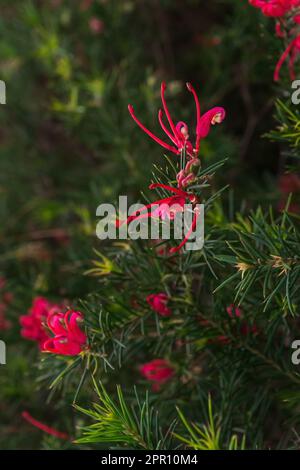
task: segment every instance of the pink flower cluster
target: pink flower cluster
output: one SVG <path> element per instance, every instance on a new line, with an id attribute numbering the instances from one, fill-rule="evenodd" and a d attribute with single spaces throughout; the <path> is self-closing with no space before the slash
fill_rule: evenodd
<path id="1" fill-rule="evenodd" d="M 160 391 L 161 385 L 167 382 L 174 376 L 175 372 L 174 368 L 167 360 L 163 359 L 155 359 L 147 363 L 146 363 L 140 367 L 140 371 L 143 376 L 152 383 L 152 387 L 153 391 Z"/>
<path id="2" fill-rule="evenodd" d="M 27 314 L 20 317 L 21 330 L 21 334 L 24 338 L 35 341 L 39 344 L 41 352 L 49 352 L 62 355 L 68 355 L 72 356 L 77 355 L 84 350 L 87 340 L 86 335 L 80 330 L 79 325 L 83 320 L 83 315 L 79 312 L 69 311 L 62 313 L 65 308 L 59 305 L 53 304 L 43 297 L 38 297 L 33 300 L 32 306 Z"/>
<path id="3" fill-rule="evenodd" d="M 170 140 L 173 145 L 165 142 L 150 131 L 136 116 L 132 105 L 130 103 L 128 106 L 129 113 L 137 124 L 147 135 L 164 148 L 173 153 L 179 155 L 185 149 L 190 158 L 198 157 L 200 148 L 200 142 L 209 134 L 211 126 L 220 123 L 224 120 L 226 114 L 224 108 L 220 107 L 214 107 L 201 116 L 201 111 L 199 99 L 193 86 L 189 83 L 186 84 L 188 91 L 192 93 L 195 101 L 196 111 L 196 126 L 195 130 L 196 138 L 194 147 L 190 139 L 188 124 L 184 123 L 186 122 L 180 121 L 175 124 L 169 111 L 165 97 L 166 85 L 163 81 L 161 85 L 161 98 L 163 109 L 159 109 L 158 116 L 159 123 L 163 131 Z M 166 118 L 168 122 L 169 130 L 163 119 Z"/>
<path id="4" fill-rule="evenodd" d="M 282 17 L 292 9 L 298 7 L 300 4 L 300 0 L 249 0 L 249 3 L 256 8 L 260 8 L 262 12 L 265 16 L 276 17 Z"/>
<path id="5" fill-rule="evenodd" d="M 194 145 L 191 140 L 188 125 L 182 121 L 174 123 L 165 99 L 166 85 L 163 81 L 161 85 L 161 94 L 162 108 L 158 112 L 158 122 L 171 143 L 166 142 L 157 136 L 151 131 L 136 117 L 133 106 L 129 104 L 128 109 L 131 116 L 136 123 L 148 136 L 165 149 L 174 154 L 184 156 L 188 159 L 186 165 L 177 175 L 177 188 L 156 182 L 148 187 L 152 190 L 159 188 L 170 192 L 170 196 L 146 205 L 140 210 L 132 214 L 124 221 L 116 220 L 116 226 L 136 220 L 150 218 L 157 218 L 163 220 L 174 220 L 177 213 L 183 212 L 186 203 L 192 204 L 194 216 L 190 228 L 181 242 L 178 246 L 169 250 L 170 254 L 180 252 L 190 238 L 192 233 L 196 229 L 199 216 L 199 211 L 197 206 L 198 200 L 196 195 L 185 189 L 197 180 L 197 175 L 200 164 L 199 156 L 201 140 L 209 134 L 211 127 L 222 122 L 226 114 L 222 107 L 215 107 L 202 115 L 199 101 L 196 91 L 190 83 L 186 84 L 187 89 L 193 96 L 195 103 L 196 115 L 195 138 Z M 166 359 L 155 359 L 139 367 L 141 374 L 153 384 L 153 389 L 158 391 L 161 385 L 171 379 L 175 372 L 174 368 Z M 149 295 L 146 299 L 152 310 L 162 317 L 169 317 L 173 314 L 168 304 L 170 299 L 166 293 L 162 292 Z"/>
<path id="6" fill-rule="evenodd" d="M 43 349 L 44 342 L 49 338 L 46 325 L 49 312 L 53 309 L 58 311 L 62 308 L 60 306 L 50 303 L 46 298 L 42 297 L 36 297 L 33 301 L 32 305 L 28 313 L 20 317 L 21 331 L 21 335 L 25 338 L 34 341 L 38 343 L 41 350 Z"/>
<path id="7" fill-rule="evenodd" d="M 274 80 L 278 82 L 281 69 L 285 61 L 288 60 L 289 73 L 291 80 L 295 80 L 295 69 L 294 67 L 295 61 L 300 52 L 300 33 L 299 29 L 300 19 L 300 0 L 249 0 L 249 3 L 256 8 L 260 8 L 263 14 L 267 16 L 276 18 L 276 35 L 280 38 L 284 39 L 288 44 L 286 48 L 277 63 L 274 74 Z"/>
<path id="8" fill-rule="evenodd" d="M 167 360 L 163 359 L 156 359 L 144 364 L 139 368 L 140 372 L 146 379 L 152 383 L 152 390 L 156 392 L 160 390 L 162 385 L 170 380 L 174 376 L 175 372 L 174 368 Z M 146 299 L 152 310 L 162 317 L 170 317 L 172 313 L 171 309 L 167 306 L 170 299 L 166 293 L 162 292 L 160 293 L 148 295 Z"/>
<path id="9" fill-rule="evenodd" d="M 140 366 L 140 374 L 152 383 L 152 390 L 156 392 L 160 391 L 162 385 L 171 380 L 174 376 L 176 371 L 173 365 L 168 361 L 164 359 L 155 359 Z M 259 331 L 255 324 L 251 326 L 243 319 L 243 312 L 241 308 L 231 303 L 226 309 L 228 316 L 233 320 L 237 320 L 237 323 L 239 331 L 243 336 L 253 335 L 257 335 Z M 170 316 L 171 312 L 167 306 L 167 302 L 169 301 L 169 297 L 164 293 L 161 293 L 149 296 L 148 295 L 147 300 L 153 310 L 163 316 Z M 224 346 L 230 344 L 232 340 L 227 336 L 221 335 L 209 341 L 211 343 L 217 343 Z M 200 325 L 207 326 L 207 320 L 202 320 Z"/>
<path id="10" fill-rule="evenodd" d="M 199 211 L 197 207 L 199 201 L 195 194 L 186 190 L 187 187 L 196 181 L 196 175 L 200 164 L 199 155 L 201 140 L 205 138 L 209 133 L 212 126 L 220 123 L 224 120 L 226 113 L 222 107 L 215 107 L 201 115 L 200 103 L 196 91 L 190 83 L 186 84 L 188 91 L 192 93 L 195 103 L 196 113 L 195 144 L 193 145 L 190 139 L 188 126 L 185 122 L 180 121 L 175 124 L 172 118 L 165 97 L 166 85 L 163 81 L 161 85 L 161 96 L 163 111 L 161 108 L 158 113 L 158 119 L 162 129 L 173 145 L 164 141 L 151 132 L 136 116 L 132 104 L 127 105 L 130 114 L 139 127 L 151 138 L 165 149 L 177 155 L 186 154 L 188 161 L 184 168 L 177 174 L 177 187 L 169 186 L 164 184 L 156 183 L 149 186 L 151 190 L 159 188 L 168 191 L 171 195 L 147 205 L 129 216 L 125 221 L 116 220 L 116 226 L 118 227 L 124 223 L 129 223 L 135 220 L 150 218 L 158 218 L 162 220 L 168 219 L 173 220 L 177 213 L 183 212 L 186 203 L 192 204 L 194 216 L 190 227 L 184 238 L 178 246 L 170 249 L 170 253 L 177 253 L 183 248 L 190 238 L 197 226 L 199 215 Z M 164 121 L 165 117 L 168 122 L 168 127 Z M 154 210 L 151 209 L 155 206 Z"/>
<path id="11" fill-rule="evenodd" d="M 87 340 L 86 334 L 80 330 L 79 325 L 83 323 L 83 316 L 80 312 L 68 311 L 66 313 L 52 312 L 48 314 L 47 325 L 54 336 L 46 341 L 43 346 L 43 351 L 63 355 L 74 356 L 80 354 L 85 348 Z"/>
<path id="12" fill-rule="evenodd" d="M 168 317 L 172 315 L 171 309 L 167 306 L 169 299 L 169 297 L 164 293 L 159 293 L 157 294 L 152 294 L 148 296 L 147 297 L 147 301 L 151 308 L 160 315 L 164 317 Z"/>
<path id="13" fill-rule="evenodd" d="M 226 308 L 227 314 L 232 318 L 236 317 L 237 318 L 241 318 L 242 316 L 242 310 L 238 307 L 236 307 L 233 303 Z"/>

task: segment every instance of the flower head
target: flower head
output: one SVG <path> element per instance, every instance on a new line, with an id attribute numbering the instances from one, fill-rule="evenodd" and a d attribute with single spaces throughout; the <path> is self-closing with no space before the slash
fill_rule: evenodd
<path id="1" fill-rule="evenodd" d="M 200 165 L 200 161 L 199 158 L 193 158 L 188 161 L 188 162 L 185 167 L 178 173 L 176 178 L 178 184 L 178 188 L 182 189 L 187 187 L 196 182 L 197 180 L 197 173 Z"/>
<path id="2" fill-rule="evenodd" d="M 256 8 L 260 8 L 262 12 L 265 16 L 276 17 L 281 17 L 285 15 L 290 10 L 300 5 L 300 0 L 249 0 L 249 3 Z"/>
<path id="3" fill-rule="evenodd" d="M 182 153 L 184 149 L 189 160 L 177 175 L 177 188 L 160 183 L 150 184 L 149 189 L 161 188 L 173 194 L 172 195 L 149 204 L 131 214 L 125 221 L 116 220 L 116 226 L 119 227 L 123 224 L 142 219 L 153 218 L 157 217 L 162 220 L 174 220 L 177 214 L 184 212 L 187 200 L 192 206 L 193 219 L 190 226 L 180 244 L 176 247 L 170 249 L 170 253 L 175 253 L 181 250 L 191 237 L 197 226 L 200 210 L 198 204 L 198 199 L 196 195 L 185 190 L 185 189 L 197 180 L 198 169 L 200 164 L 199 155 L 200 145 L 201 139 L 207 136 L 212 126 L 223 121 L 225 117 L 225 110 L 220 107 L 216 107 L 201 115 L 200 103 L 197 95 L 191 84 L 187 83 L 187 89 L 193 94 L 196 110 L 196 139 L 194 147 L 190 139 L 188 126 L 185 122 L 180 121 L 175 124 L 170 114 L 165 98 L 166 86 L 164 82 L 161 85 L 161 97 L 163 109 L 159 110 L 158 116 L 159 122 L 163 130 L 171 141 L 173 145 L 165 142 L 156 136 L 147 128 L 138 119 L 135 115 L 132 105 L 127 106 L 133 119 L 144 132 L 163 147 L 177 155 Z M 164 118 L 167 119 L 169 128 L 165 125 Z"/>
<path id="4" fill-rule="evenodd" d="M 263 14 L 270 17 L 278 18 L 275 29 L 276 35 L 280 38 L 289 39 L 288 44 L 278 61 L 275 68 L 274 77 L 274 81 L 278 81 L 279 79 L 281 69 L 285 61 L 288 61 L 289 72 L 291 80 L 295 80 L 295 71 L 294 67 L 295 61 L 300 51 L 300 36 L 297 27 L 300 23 L 300 19 L 299 10 L 295 9 L 300 6 L 300 0 L 249 0 L 249 3 L 256 8 L 260 8 Z"/>
<path id="5" fill-rule="evenodd" d="M 194 147 L 190 139 L 189 129 L 186 123 L 182 121 L 180 121 L 175 124 L 169 111 L 165 97 L 166 85 L 163 81 L 161 85 L 161 97 L 163 108 L 159 110 L 158 115 L 160 126 L 172 143 L 172 145 L 162 140 L 156 136 L 147 128 L 139 120 L 135 115 L 132 104 L 128 105 L 129 112 L 133 119 L 144 132 L 155 141 L 164 148 L 178 155 L 185 149 L 189 157 L 192 158 L 198 156 L 200 148 L 200 141 L 207 136 L 210 130 L 211 126 L 222 122 L 225 117 L 225 110 L 221 107 L 215 107 L 210 110 L 201 116 L 200 103 L 197 95 L 194 89 L 190 83 L 186 84 L 188 90 L 193 94 L 196 108 L 196 130 L 195 128 L 196 139 Z M 165 117 L 168 120 L 168 126 L 164 121 Z"/>
<path id="6" fill-rule="evenodd" d="M 237 318 L 241 318 L 242 316 L 242 310 L 238 307 L 237 307 L 233 304 L 232 304 L 226 308 L 226 310 L 229 316 L 232 318 L 236 317 Z"/>
<path id="7" fill-rule="evenodd" d="M 27 314 L 20 317 L 20 323 L 22 327 L 21 331 L 21 335 L 25 338 L 30 340 L 37 341 L 42 349 L 44 343 L 49 337 L 46 327 L 47 320 L 48 316 L 51 311 L 56 311 L 61 310 L 60 306 L 50 303 L 46 298 L 42 297 L 36 297 L 33 301 L 32 306 L 30 310 Z"/>
<path id="8" fill-rule="evenodd" d="M 276 65 L 275 71 L 274 74 L 274 81 L 278 81 L 280 76 L 280 72 L 283 65 L 285 61 L 289 58 L 289 62 L 288 63 L 290 76 L 291 80 L 295 80 L 296 76 L 295 74 L 295 70 L 294 66 L 296 58 L 300 51 L 300 35 L 299 35 L 293 39 L 288 45 L 281 56 Z"/>
<path id="9" fill-rule="evenodd" d="M 148 296 L 146 300 L 153 310 L 159 314 L 160 315 L 166 317 L 171 316 L 172 313 L 170 308 L 167 305 L 169 298 L 166 293 L 160 293 L 156 294 L 152 294 Z"/>
<path id="10" fill-rule="evenodd" d="M 54 335 L 54 337 L 44 342 L 43 347 L 43 351 L 68 356 L 74 356 L 80 354 L 86 346 L 87 338 L 86 334 L 80 329 L 79 324 L 83 322 L 83 317 L 82 313 L 73 311 L 67 311 L 65 314 L 61 313 L 53 312 L 49 314 L 47 321 L 48 328 Z"/>
<path id="11" fill-rule="evenodd" d="M 171 364 L 167 360 L 163 359 L 156 359 L 144 364 L 140 368 L 140 373 L 148 380 L 153 383 L 154 390 L 158 391 L 161 385 L 169 381 L 174 375 L 175 371 Z"/>
<path id="12" fill-rule="evenodd" d="M 149 218 L 153 217 L 157 217 L 163 220 L 167 219 L 172 220 L 175 218 L 176 214 L 183 211 L 187 200 L 192 204 L 197 204 L 198 201 L 195 195 L 181 189 L 158 183 L 154 183 L 149 186 L 149 189 L 162 188 L 174 194 L 174 195 L 167 198 L 161 199 L 147 205 L 131 214 L 125 221 L 116 220 L 116 226 L 118 227 L 125 223 L 130 223 L 131 221 Z M 191 225 L 182 242 L 176 247 L 170 249 L 170 253 L 175 253 L 181 250 L 190 238 L 197 225 L 199 214 L 197 207 L 194 210 L 194 217 Z M 151 209 L 150 213 L 147 209 Z M 152 209 L 154 205 L 154 211 Z"/>

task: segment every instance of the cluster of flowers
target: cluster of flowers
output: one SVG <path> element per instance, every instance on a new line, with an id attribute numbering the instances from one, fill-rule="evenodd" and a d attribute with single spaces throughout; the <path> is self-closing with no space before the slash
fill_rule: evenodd
<path id="1" fill-rule="evenodd" d="M 199 214 L 196 205 L 199 201 L 197 196 L 192 192 L 186 189 L 197 181 L 197 175 L 200 164 L 199 154 L 201 141 L 209 134 L 211 127 L 222 122 L 225 117 L 225 110 L 221 107 L 215 107 L 202 115 L 199 101 L 196 91 L 190 83 L 186 84 L 188 90 L 194 97 L 196 112 L 195 144 L 193 145 L 190 138 L 188 125 L 181 120 L 175 124 L 169 111 L 165 98 L 166 84 L 161 83 L 161 94 L 162 108 L 158 113 L 158 121 L 163 131 L 172 143 L 166 142 L 150 131 L 136 116 L 132 105 L 128 106 L 129 113 L 138 126 L 152 139 L 166 150 L 177 156 L 185 156 L 187 160 L 186 166 L 177 173 L 177 188 L 158 183 L 150 184 L 149 189 L 161 188 L 170 192 L 171 196 L 147 205 L 142 209 L 133 214 L 124 222 L 117 220 L 117 226 L 136 220 L 146 218 L 158 218 L 162 220 L 173 220 L 178 212 L 183 212 L 186 201 L 194 206 L 194 217 L 190 228 L 181 243 L 177 247 L 169 249 L 169 253 L 175 253 L 180 251 L 189 239 L 196 227 Z M 153 390 L 158 391 L 161 385 L 171 379 L 175 373 L 175 368 L 165 359 L 157 358 L 141 366 L 140 371 L 143 376 L 153 384 Z M 164 291 L 154 294 L 150 294 L 146 299 L 152 310 L 162 317 L 169 317 L 173 314 L 168 304 L 171 299 Z M 152 210 L 153 205 L 156 209 Z"/>
<path id="2" fill-rule="evenodd" d="M 287 44 L 286 48 L 277 63 L 274 74 L 274 80 L 277 81 L 279 80 L 280 71 L 285 61 L 288 60 L 289 71 L 291 80 L 295 80 L 295 69 L 294 67 L 295 61 L 300 52 L 300 0 L 249 0 L 249 3 L 253 6 L 260 9 L 265 16 L 276 18 L 276 36 L 285 40 Z"/>
<path id="3" fill-rule="evenodd" d="M 43 297 L 36 297 L 33 301 L 32 305 L 28 313 L 20 317 L 21 330 L 21 334 L 24 338 L 37 342 L 41 351 L 67 356 L 75 356 L 87 349 L 87 335 L 81 330 L 79 325 L 83 322 L 83 314 L 77 311 L 67 310 L 64 306 L 51 303 L 49 300 Z M 153 390 L 158 390 L 160 385 L 170 379 L 174 374 L 174 368 L 165 360 L 161 359 L 157 359 L 140 367 L 140 373 L 154 384 Z M 168 298 L 166 294 L 161 293 L 156 295 L 147 296 L 147 300 L 155 312 L 163 316 L 171 316 L 171 311 L 167 306 Z M 24 412 L 24 418 L 32 424 L 33 418 L 28 418 L 29 414 Z"/>
<path id="4" fill-rule="evenodd" d="M 85 335 L 78 326 L 78 321 L 82 321 L 82 313 L 70 311 L 61 314 L 62 307 L 51 303 L 46 299 L 42 297 L 38 297 L 34 299 L 32 307 L 27 315 L 22 316 L 20 320 L 22 327 L 21 335 L 28 339 L 37 341 L 42 351 L 71 356 L 77 355 L 85 348 L 87 339 Z M 153 391 L 159 391 L 162 385 L 172 379 L 176 372 L 174 367 L 168 360 L 162 359 L 155 359 L 140 366 L 140 372 L 147 380 L 151 382 Z M 161 316 L 168 317 L 172 314 L 171 310 L 168 306 L 169 297 L 163 293 L 152 295 L 148 295 L 147 301 L 153 310 Z M 25 410 L 21 416 L 29 423 L 42 431 L 61 439 L 70 439 L 70 436 L 51 427 L 35 419 Z M 232 304 L 227 309 L 228 315 L 232 318 L 242 318 L 242 310 Z M 226 337 L 218 337 L 218 342 L 224 345 L 231 341 Z M 48 329 L 54 334 L 54 337 L 49 339 Z M 249 334 L 249 328 L 244 328 L 243 334 Z M 257 330 L 253 328 L 251 332 L 256 334 Z"/>
<path id="5" fill-rule="evenodd" d="M 176 372 L 174 366 L 168 361 L 164 359 L 155 359 L 139 367 L 140 371 L 143 376 L 153 384 L 152 389 L 155 391 L 159 391 L 162 385 L 172 379 Z M 232 321 L 234 320 L 238 322 L 239 331 L 243 336 L 252 335 L 257 335 L 259 331 L 256 325 L 250 326 L 244 318 L 243 310 L 231 303 L 225 310 Z M 161 293 L 154 295 L 148 296 L 147 301 L 155 312 L 162 316 L 170 316 L 172 313 L 166 303 L 170 300 L 166 294 Z M 209 341 L 211 343 L 216 343 L 225 346 L 231 343 L 229 336 L 221 335 Z M 205 320 L 202 320 L 200 325 L 205 326 L 209 323 Z"/>
<path id="6" fill-rule="evenodd" d="M 32 306 L 27 314 L 20 317 L 21 330 L 21 334 L 24 338 L 35 341 L 39 344 L 41 352 L 49 352 L 61 355 L 70 356 L 74 356 L 79 354 L 86 348 L 87 338 L 86 334 L 81 330 L 79 326 L 83 321 L 83 315 L 79 312 L 71 310 L 66 311 L 65 307 L 51 303 L 45 297 L 38 297 L 33 300 Z"/>
<path id="7" fill-rule="evenodd" d="M 32 305 L 27 314 L 20 317 L 21 331 L 21 335 L 25 338 L 37 342 L 41 351 L 67 356 L 75 356 L 79 354 L 87 348 L 87 337 L 79 326 L 83 321 L 83 317 L 82 313 L 71 310 L 67 310 L 63 305 L 54 304 L 44 297 L 36 297 L 33 301 Z M 51 427 L 37 420 L 27 411 L 23 411 L 22 416 L 28 423 L 46 433 L 61 439 L 69 440 L 70 436 Z"/>
<path id="8" fill-rule="evenodd" d="M 117 226 L 139 219 L 154 218 L 174 220 L 176 213 L 184 212 L 184 207 L 187 202 L 193 205 L 194 209 L 194 217 L 190 228 L 181 243 L 176 247 L 170 249 L 170 253 L 176 253 L 180 251 L 188 241 L 196 227 L 199 215 L 196 205 L 199 203 L 198 197 L 192 192 L 187 190 L 188 186 L 195 183 L 200 162 L 199 156 L 201 140 L 205 138 L 210 133 L 211 126 L 221 123 L 225 117 L 225 110 L 221 107 L 215 107 L 201 115 L 200 103 L 196 92 L 190 83 L 186 84 L 188 90 L 193 96 L 195 101 L 196 111 L 195 146 L 191 143 L 188 126 L 185 122 L 180 121 L 175 124 L 169 111 L 165 97 L 166 85 L 163 81 L 161 85 L 161 97 L 163 109 L 159 109 L 158 118 L 161 128 L 172 143 L 172 145 L 166 142 L 151 132 L 136 116 L 132 104 L 128 105 L 129 113 L 137 124 L 148 136 L 165 149 L 178 156 L 183 155 L 187 156 L 187 163 L 185 168 L 181 169 L 177 175 L 177 187 L 172 187 L 164 184 L 156 183 L 149 186 L 151 190 L 159 188 L 163 189 L 173 194 L 166 198 L 158 200 L 145 206 L 128 217 L 126 221 L 116 220 Z M 165 117 L 168 120 L 169 129 L 164 121 Z M 155 206 L 155 210 L 151 209 Z"/>

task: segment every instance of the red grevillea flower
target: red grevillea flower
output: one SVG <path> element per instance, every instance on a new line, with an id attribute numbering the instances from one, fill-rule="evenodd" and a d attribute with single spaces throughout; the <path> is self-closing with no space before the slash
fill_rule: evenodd
<path id="1" fill-rule="evenodd" d="M 226 310 L 229 316 L 232 318 L 236 317 L 237 318 L 241 318 L 242 316 L 242 310 L 238 307 L 237 307 L 233 304 L 232 304 L 226 308 Z"/>
<path id="2" fill-rule="evenodd" d="M 249 3 L 256 8 L 260 8 L 262 12 L 265 16 L 276 17 L 281 17 L 285 15 L 290 10 L 300 5 L 300 0 L 249 0 Z"/>
<path id="3" fill-rule="evenodd" d="M 290 76 L 291 80 L 295 80 L 296 77 L 295 72 L 294 66 L 297 55 L 300 53 L 300 36 L 299 34 L 296 38 L 291 41 L 281 56 L 278 62 L 277 62 L 274 74 L 274 81 L 278 81 L 279 77 L 280 71 L 285 61 L 289 58 L 289 64 L 288 62 Z"/>
<path id="4" fill-rule="evenodd" d="M 163 359 L 156 359 L 144 364 L 140 368 L 140 373 L 148 380 L 153 383 L 153 389 L 157 391 L 159 390 L 161 385 L 169 381 L 174 375 L 175 371 L 171 364 L 167 360 Z"/>
<path id="5" fill-rule="evenodd" d="M 147 128 L 143 125 L 135 115 L 132 104 L 128 105 L 128 109 L 131 116 L 141 129 L 151 138 L 164 148 L 177 155 L 180 154 L 183 149 L 186 149 L 188 156 L 192 158 L 198 156 L 200 148 L 200 141 L 207 136 L 210 130 L 211 126 L 222 122 L 225 117 L 225 110 L 221 107 L 214 107 L 202 116 L 201 115 L 200 105 L 198 97 L 194 89 L 190 83 L 186 84 L 188 90 L 193 94 L 196 107 L 196 116 L 197 120 L 195 132 L 196 136 L 195 146 L 193 146 L 190 140 L 189 131 L 187 124 L 180 120 L 176 125 L 173 121 L 166 103 L 165 96 L 166 85 L 163 81 L 161 85 L 161 97 L 163 108 L 159 110 L 158 117 L 159 122 L 162 129 L 173 144 L 171 145 L 162 140 L 155 135 Z M 164 121 L 165 116 L 168 122 L 169 128 L 167 126 Z"/>
<path id="6" fill-rule="evenodd" d="M 154 294 L 148 295 L 146 300 L 153 310 L 162 316 L 167 317 L 171 316 L 172 313 L 170 308 L 167 305 L 169 298 L 167 294 L 163 293 L 157 293 L 159 294 Z"/>
<path id="7" fill-rule="evenodd" d="M 143 207 L 132 214 L 124 221 L 116 220 L 116 226 L 119 227 L 125 223 L 130 223 L 131 221 L 149 218 L 153 217 L 157 217 L 163 220 L 168 219 L 173 220 L 178 212 L 183 212 L 187 200 L 192 204 L 197 204 L 197 197 L 193 194 L 185 191 L 181 189 L 158 183 L 154 183 L 149 186 L 149 189 L 162 188 L 174 194 L 174 196 L 158 200 Z M 199 211 L 197 207 L 194 210 L 194 217 L 191 225 L 187 233 L 181 243 L 177 247 L 169 249 L 170 253 L 175 253 L 181 250 L 188 241 L 196 227 L 199 216 Z M 154 206 L 156 206 L 153 211 L 147 212 Z M 146 214 L 142 212 L 147 211 Z"/>
<path id="8" fill-rule="evenodd" d="M 295 26 L 300 23 L 300 15 L 296 8 L 300 6 L 300 0 L 249 0 L 249 3 L 255 7 L 260 8 L 263 14 L 271 17 L 278 18 L 278 22 L 276 24 L 276 35 L 281 38 L 291 39 L 281 56 L 276 65 L 274 76 L 274 80 L 278 82 L 281 68 L 287 59 L 291 81 L 295 79 L 295 73 L 294 64 L 296 59 L 300 52 L 300 36 Z M 291 29 L 287 30 L 288 26 Z"/>
<path id="9" fill-rule="evenodd" d="M 42 349 L 44 343 L 49 337 L 46 329 L 46 325 L 49 312 L 61 310 L 60 306 L 50 303 L 46 298 L 42 297 L 36 297 L 33 301 L 32 306 L 28 314 L 20 317 L 20 323 L 22 327 L 21 334 L 24 338 L 35 341 L 39 342 L 40 349 Z"/>
<path id="10" fill-rule="evenodd" d="M 84 350 L 87 341 L 87 337 L 83 331 L 79 328 L 79 324 L 83 322 L 83 316 L 81 312 L 69 311 L 64 314 L 55 312 L 50 313 L 47 320 L 48 329 L 56 336 L 44 342 L 43 351 L 68 356 L 74 356 L 79 354 Z"/>
<path id="11" fill-rule="evenodd" d="M 70 438 L 68 434 L 59 431 L 37 420 L 30 415 L 28 411 L 23 411 L 22 413 L 22 417 L 29 423 L 39 429 L 48 434 L 64 440 L 70 440 Z"/>
<path id="12" fill-rule="evenodd" d="M 200 165 L 200 161 L 199 158 L 191 158 L 187 163 L 184 169 L 183 169 L 178 173 L 176 178 L 177 180 L 178 186 L 180 189 L 185 188 L 191 184 L 193 184 L 197 179 L 197 172 Z"/>

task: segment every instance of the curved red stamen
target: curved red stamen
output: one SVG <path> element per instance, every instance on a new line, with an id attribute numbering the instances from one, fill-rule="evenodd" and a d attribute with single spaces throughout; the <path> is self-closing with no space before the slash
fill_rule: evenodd
<path id="1" fill-rule="evenodd" d="M 173 143 L 177 146 L 178 146 L 178 139 L 173 136 L 168 130 L 163 122 L 162 118 L 163 116 L 163 111 L 160 109 L 158 113 L 158 116 L 159 122 L 163 130 Z"/>
<path id="2" fill-rule="evenodd" d="M 133 106 L 129 104 L 128 107 L 129 112 L 131 116 L 140 128 L 151 138 L 160 145 L 166 149 L 176 154 L 178 154 L 178 149 L 174 147 L 171 146 L 156 136 L 139 121 L 135 115 L 134 112 Z"/>
<path id="3" fill-rule="evenodd" d="M 161 98 L 164 110 L 165 113 L 169 123 L 171 129 L 173 133 L 175 138 L 177 139 L 177 134 L 175 126 L 168 109 L 165 98 L 164 94 L 166 89 L 166 85 L 165 82 L 162 82 L 161 85 Z"/>
<path id="4" fill-rule="evenodd" d="M 194 211 L 195 215 L 192 222 L 191 226 L 188 231 L 188 232 L 180 244 L 176 247 L 171 248 L 169 251 L 171 253 L 175 253 L 181 250 L 181 249 L 188 241 L 190 237 L 190 236 L 194 230 L 196 228 L 199 215 L 199 211 L 197 210 Z"/>
<path id="5" fill-rule="evenodd" d="M 190 91 L 193 95 L 195 101 L 197 118 L 196 129 L 196 151 L 200 150 L 199 149 L 200 143 L 200 137 L 197 132 L 199 126 L 201 114 L 201 109 L 199 100 L 196 92 L 191 83 L 187 82 L 186 84 L 188 91 Z"/>
<path id="6" fill-rule="evenodd" d="M 289 54 L 293 48 L 296 40 L 293 40 L 288 46 L 283 53 L 277 63 L 274 74 L 274 81 L 278 81 L 279 79 L 279 75 L 281 68 L 283 64 L 287 58 Z"/>
<path id="7" fill-rule="evenodd" d="M 294 47 L 291 52 L 290 56 L 289 65 L 289 71 L 291 80 L 294 81 L 296 77 L 294 66 L 295 61 L 297 53 L 297 51 L 295 47 Z"/>
<path id="8" fill-rule="evenodd" d="M 69 440 L 70 438 L 67 434 L 59 431 L 46 425 L 35 419 L 26 411 L 22 411 L 22 417 L 28 422 L 32 425 L 36 427 L 46 433 L 65 440 Z"/>

